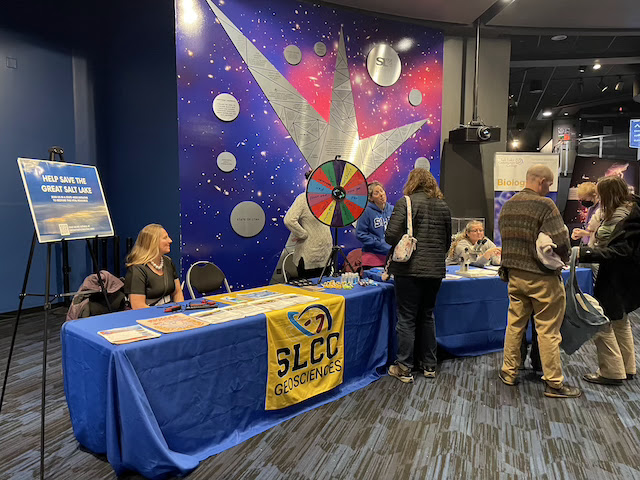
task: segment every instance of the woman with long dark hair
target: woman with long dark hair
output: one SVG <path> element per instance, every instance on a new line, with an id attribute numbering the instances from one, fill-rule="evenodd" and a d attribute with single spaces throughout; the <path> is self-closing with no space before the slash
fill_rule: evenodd
<path id="1" fill-rule="evenodd" d="M 598 180 L 597 191 L 601 207 L 597 214 L 597 228 L 594 232 L 595 242 L 592 249 L 584 246 L 580 252 L 581 261 L 590 261 L 589 256 L 600 266 L 593 271 L 596 281 L 594 296 L 599 300 L 611 322 L 593 337 L 596 345 L 599 369 L 594 373 L 589 373 L 583 376 L 584 380 L 593 383 L 611 385 L 621 385 L 623 380 L 634 377 L 636 370 L 634 343 L 630 324 L 626 311 L 618 310 L 624 302 L 614 298 L 622 294 L 621 289 L 611 290 L 608 285 L 616 280 L 610 279 L 611 268 L 634 269 L 631 263 L 632 259 L 619 258 L 613 261 L 602 256 L 602 250 L 608 246 L 619 223 L 628 218 L 634 206 L 633 198 L 625 181 L 620 176 L 609 176 Z M 608 305 L 617 304 L 618 309 L 613 309 Z M 600 278 L 602 272 L 605 278 Z"/>
<path id="2" fill-rule="evenodd" d="M 405 383 L 413 382 L 412 369 L 417 368 L 428 378 L 435 378 L 437 361 L 436 354 L 437 345 L 433 312 L 437 296 L 442 280 L 446 274 L 445 259 L 451 243 L 451 213 L 433 176 L 427 169 L 417 168 L 411 171 L 404 187 L 404 194 L 410 198 L 413 231 L 413 235 L 417 240 L 416 248 L 408 262 L 390 262 L 389 273 L 394 274 L 398 322 L 396 327 L 397 339 L 397 354 L 395 363 L 389 367 L 388 373 Z M 408 211 L 406 197 L 402 197 L 396 204 L 388 224 L 385 237 L 393 249 L 406 232 Z"/>

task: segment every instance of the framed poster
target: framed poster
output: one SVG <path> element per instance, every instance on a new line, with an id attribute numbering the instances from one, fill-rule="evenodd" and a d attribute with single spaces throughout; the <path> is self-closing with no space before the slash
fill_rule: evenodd
<path id="1" fill-rule="evenodd" d="M 18 165 L 25 189 L 39 243 L 45 243 L 59 241 L 63 239 L 68 240 L 114 236 L 114 231 L 96 166 L 92 166 L 23 158 L 18 158 Z"/>

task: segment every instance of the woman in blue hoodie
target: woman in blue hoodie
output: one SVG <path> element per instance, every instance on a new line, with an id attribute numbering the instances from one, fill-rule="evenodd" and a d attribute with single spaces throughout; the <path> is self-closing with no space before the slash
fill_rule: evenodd
<path id="1" fill-rule="evenodd" d="M 381 183 L 376 180 L 368 185 L 368 198 L 369 202 L 365 211 L 357 222 L 356 235 L 359 241 L 363 243 L 362 252 L 362 267 L 384 266 L 387 255 L 391 247 L 385 240 L 385 233 L 388 222 L 393 210 L 393 205 L 387 203 L 386 193 Z"/>

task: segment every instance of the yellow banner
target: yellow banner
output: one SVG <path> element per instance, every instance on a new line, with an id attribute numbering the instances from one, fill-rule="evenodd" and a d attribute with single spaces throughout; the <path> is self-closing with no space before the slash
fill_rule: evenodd
<path id="1" fill-rule="evenodd" d="M 344 366 L 344 335 L 345 301 L 343 296 L 304 291 L 304 294 L 316 297 L 320 301 L 291 307 L 287 310 L 267 312 L 268 363 L 268 371 L 265 410 L 274 410 L 286 407 L 332 389 L 343 382 Z"/>

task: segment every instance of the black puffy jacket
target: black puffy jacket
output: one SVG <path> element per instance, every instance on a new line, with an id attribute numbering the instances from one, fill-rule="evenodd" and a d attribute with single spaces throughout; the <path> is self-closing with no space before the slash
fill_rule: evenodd
<path id="1" fill-rule="evenodd" d="M 596 263 L 600 265 L 594 289 L 594 295 L 600 303 L 606 315 L 612 320 L 618 320 L 628 313 L 640 307 L 640 197 L 634 196 L 634 205 L 629 215 L 617 224 L 605 247 L 580 247 L 580 253 L 579 258 L 581 262 Z"/>
<path id="2" fill-rule="evenodd" d="M 429 197 L 423 192 L 416 192 L 410 196 L 412 208 L 413 230 L 413 235 L 417 240 L 416 248 L 409 261 L 404 263 L 392 262 L 388 271 L 394 275 L 439 278 L 446 276 L 445 259 L 451 243 L 451 215 L 449 207 L 444 200 Z M 406 201 L 403 196 L 395 205 L 385 233 L 385 239 L 393 248 L 407 231 L 407 214 Z"/>

